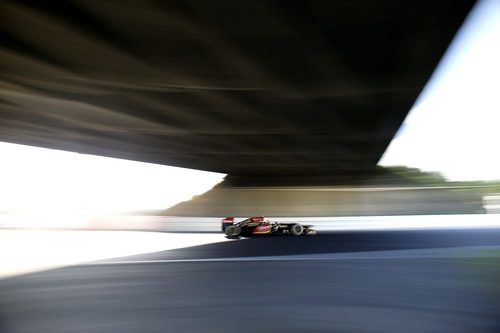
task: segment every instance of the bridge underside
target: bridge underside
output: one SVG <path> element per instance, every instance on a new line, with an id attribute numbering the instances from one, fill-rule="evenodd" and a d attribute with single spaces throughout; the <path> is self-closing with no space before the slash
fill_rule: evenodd
<path id="1" fill-rule="evenodd" d="M 304 175 L 330 175 L 371 170 L 380 158 L 474 2 L 450 0 L 320 1 L 208 1 L 151 2 L 115 1 L 56 1 L 50 7 L 43 1 L 3 1 L 0 5 L 0 140 L 9 142 L 214 171 L 243 176 Z"/>

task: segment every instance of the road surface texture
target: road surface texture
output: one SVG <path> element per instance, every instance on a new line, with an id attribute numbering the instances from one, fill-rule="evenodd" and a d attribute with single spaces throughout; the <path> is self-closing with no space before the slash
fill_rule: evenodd
<path id="1" fill-rule="evenodd" d="M 478 332 L 500 332 L 500 229 L 482 230 L 379 232 L 325 234 L 308 237 L 273 237 L 225 242 L 72 266 L 0 280 L 0 333 L 29 332 L 261 332 Z"/>

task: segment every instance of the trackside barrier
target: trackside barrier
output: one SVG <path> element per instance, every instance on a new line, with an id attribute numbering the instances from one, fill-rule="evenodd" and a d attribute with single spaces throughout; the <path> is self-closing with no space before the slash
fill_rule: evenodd
<path id="1" fill-rule="evenodd" d="M 468 215 L 414 215 L 392 216 L 364 216 L 342 217 L 265 217 L 271 221 L 287 223 L 299 223 L 313 225 L 315 230 L 319 232 L 362 231 L 379 230 L 405 230 L 428 229 L 473 228 L 500 228 L 500 214 L 470 214 Z M 36 217 L 25 219 L 14 216 L 0 215 L 0 228 L 42 228 L 116 230 L 142 230 L 166 232 L 195 232 L 216 233 L 221 232 L 221 225 L 222 217 L 187 217 L 165 216 L 105 216 L 70 224 L 70 218 L 63 219 L 55 225 L 51 219 L 32 222 Z M 236 217 L 235 222 L 246 217 Z"/>
<path id="2" fill-rule="evenodd" d="M 500 214 L 472 214 L 468 215 L 421 215 L 399 216 L 367 216 L 345 217 L 268 217 L 270 221 L 289 223 L 311 224 L 319 232 L 353 231 L 388 230 L 442 229 L 459 228 L 500 228 Z M 222 217 L 184 217 L 162 216 L 120 216 L 122 217 L 104 218 L 94 224 L 94 228 L 101 229 L 136 229 L 170 232 L 221 232 L 221 223 Z M 236 222 L 245 217 L 235 218 Z"/>

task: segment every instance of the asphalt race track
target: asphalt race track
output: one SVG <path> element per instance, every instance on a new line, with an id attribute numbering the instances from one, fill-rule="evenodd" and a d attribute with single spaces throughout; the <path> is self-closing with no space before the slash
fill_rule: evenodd
<path id="1" fill-rule="evenodd" d="M 500 332 L 500 229 L 484 230 L 416 231 L 324 234 L 308 237 L 270 237 L 219 243 L 79 265 L 0 280 L 0 332 L 261 332 Z"/>

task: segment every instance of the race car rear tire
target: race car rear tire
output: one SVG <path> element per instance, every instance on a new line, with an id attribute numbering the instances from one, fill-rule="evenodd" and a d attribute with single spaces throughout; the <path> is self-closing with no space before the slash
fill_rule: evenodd
<path id="1" fill-rule="evenodd" d="M 290 234 L 294 236 L 298 236 L 302 235 L 303 231 L 304 231 L 304 227 L 300 224 L 293 224 L 290 228 Z"/>
<path id="2" fill-rule="evenodd" d="M 225 232 L 226 236 L 231 237 L 238 237 L 241 233 L 241 228 L 240 226 L 236 226 L 232 225 L 226 227 Z"/>

